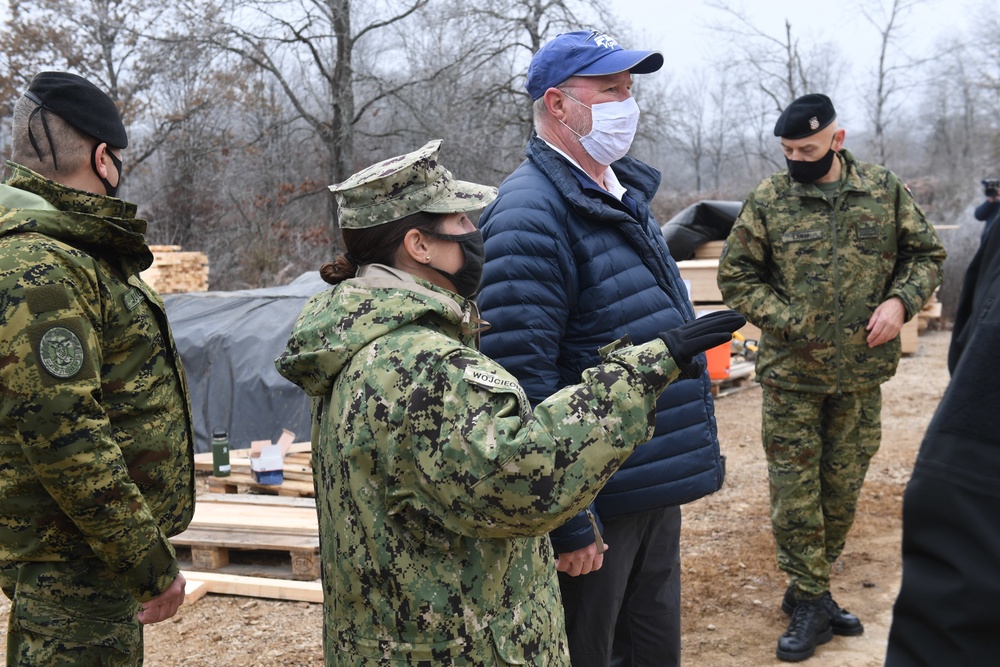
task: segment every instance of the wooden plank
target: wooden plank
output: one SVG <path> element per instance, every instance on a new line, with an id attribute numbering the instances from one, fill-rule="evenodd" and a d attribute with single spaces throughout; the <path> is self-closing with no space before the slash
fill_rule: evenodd
<path id="1" fill-rule="evenodd" d="M 196 503 L 207 503 L 218 502 L 245 505 L 273 505 L 316 509 L 315 498 L 288 496 L 281 496 L 250 494 L 203 493 L 197 496 Z"/>
<path id="2" fill-rule="evenodd" d="M 243 475 L 235 474 L 227 477 L 220 477 L 210 476 L 207 480 L 209 489 L 215 492 L 236 494 L 240 487 L 253 490 L 281 495 L 298 496 L 314 496 L 314 485 L 310 482 L 291 480 L 286 481 L 279 485 L 258 484 L 250 474 Z"/>
<path id="3" fill-rule="evenodd" d="M 725 243 L 725 240 L 707 241 L 695 248 L 694 256 L 693 259 L 713 259 L 718 260 L 720 257 L 722 249 Z"/>
<path id="4" fill-rule="evenodd" d="M 204 585 L 208 593 L 318 603 L 322 603 L 322 584 L 318 581 L 298 581 L 234 575 L 218 573 L 182 571 L 183 576 L 191 583 Z"/>
<path id="5" fill-rule="evenodd" d="M 227 548 L 251 550 L 294 551 L 312 552 L 319 549 L 319 541 L 318 534 L 314 537 L 291 535 L 251 533 L 235 531 L 190 528 L 180 534 L 170 538 L 171 543 L 181 546 L 214 546 Z"/>
<path id="6" fill-rule="evenodd" d="M 297 507 L 278 505 L 258 505 L 250 507 L 240 502 L 228 503 L 206 502 L 208 503 L 196 503 L 194 515 L 189 528 L 208 529 L 217 529 L 253 533 L 312 536 L 318 536 L 318 521 L 315 507 Z"/>
<path id="7" fill-rule="evenodd" d="M 690 283 L 690 297 L 692 302 L 696 304 L 708 302 L 715 303 L 722 303 L 722 296 L 717 284 L 717 278 L 719 259 L 694 259 L 677 262 L 681 277 Z"/>
<path id="8" fill-rule="evenodd" d="M 206 583 L 202 581 L 190 581 L 185 575 L 185 593 L 184 604 L 192 604 L 203 597 L 208 593 L 208 587 Z"/>

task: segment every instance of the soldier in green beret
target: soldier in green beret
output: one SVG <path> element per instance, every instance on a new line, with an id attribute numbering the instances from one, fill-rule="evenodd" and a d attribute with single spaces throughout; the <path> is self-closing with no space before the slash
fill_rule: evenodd
<path id="1" fill-rule="evenodd" d="M 0 587 L 12 601 L 6 641 L 8 666 L 142 665 L 142 625 L 170 618 L 184 600 L 184 582 L 169 537 L 186 529 L 194 511 L 194 483 L 191 418 L 186 384 L 160 298 L 138 275 L 153 262 L 143 234 L 147 223 L 135 217 L 137 206 L 115 197 L 121 181 L 121 151 L 129 145 L 124 125 L 112 99 L 86 79 L 65 72 L 44 72 L 37 75 L 14 107 L 10 171 L 0 189 L 0 351 Z"/>
<path id="2" fill-rule="evenodd" d="M 439 141 L 375 165 L 334 186 L 346 252 L 321 268 L 321 276 L 336 287 L 312 298 L 305 307 L 276 366 L 279 372 L 313 397 L 313 460 L 323 561 L 325 662 L 329 666 L 374 667 L 381 665 L 570 665 L 553 548 L 546 534 L 585 507 L 633 449 L 652 435 L 655 398 L 671 381 L 703 372 L 702 351 L 727 341 L 746 320 L 732 310 L 692 321 L 636 347 L 621 339 L 602 349 L 603 363 L 583 373 L 582 380 L 532 407 L 517 379 L 477 350 L 478 333 L 486 328 L 472 299 L 478 291 L 483 263 L 483 240 L 467 214 L 492 202 L 496 189 L 456 180 L 438 161 Z"/>
<path id="3" fill-rule="evenodd" d="M 763 387 L 762 429 L 771 491 L 771 513 L 779 566 L 790 578 L 781 606 L 792 622 L 778 641 L 777 658 L 788 661 L 805 660 L 834 634 L 852 636 L 863 633 L 861 620 L 840 607 L 830 594 L 830 570 L 843 550 L 871 458 L 879 448 L 881 433 L 881 384 L 894 375 L 900 356 L 899 334 L 904 322 L 916 316 L 941 282 L 945 250 L 901 179 L 883 167 L 861 162 L 843 148 L 846 130 L 838 127 L 833 102 L 823 94 L 808 94 L 793 101 L 778 118 L 773 133 L 779 137 L 788 168 L 764 180 L 749 194 L 728 238 L 719 264 L 718 281 L 725 302 L 762 329 L 756 374 Z"/>

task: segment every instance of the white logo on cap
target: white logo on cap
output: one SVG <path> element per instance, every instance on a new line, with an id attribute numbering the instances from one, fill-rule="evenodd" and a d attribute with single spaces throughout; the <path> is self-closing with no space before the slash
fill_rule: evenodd
<path id="1" fill-rule="evenodd" d="M 817 117 L 813 116 L 815 117 L 810 118 L 809 122 L 809 126 L 811 130 L 815 130 L 819 128 L 820 123 Z"/>
<path id="2" fill-rule="evenodd" d="M 594 32 L 593 38 L 596 44 L 605 48 L 612 49 L 618 46 L 618 44 L 616 40 L 602 33 Z"/>

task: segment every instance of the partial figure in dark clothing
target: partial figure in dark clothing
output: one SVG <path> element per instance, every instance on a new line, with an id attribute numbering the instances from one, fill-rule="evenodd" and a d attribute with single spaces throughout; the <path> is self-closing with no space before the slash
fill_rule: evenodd
<path id="1" fill-rule="evenodd" d="M 997 180 L 986 179 L 982 181 L 984 188 L 984 193 L 986 200 L 979 205 L 974 211 L 974 216 L 977 220 L 985 223 L 981 237 L 984 241 L 987 234 L 998 214 L 1000 214 L 1000 200 L 997 189 L 1000 184 Z"/>
<path id="2" fill-rule="evenodd" d="M 903 501 L 903 576 L 890 631 L 886 667 L 903 667 L 995 664 L 1000 647 L 1000 567 L 1000 417 L 995 409 L 1000 397 L 1000 308 L 996 307 L 996 296 L 1000 291 L 1000 232 L 994 224 L 984 239 L 966 274 L 952 336 L 948 362 L 952 379 L 925 435 Z"/>
<path id="3" fill-rule="evenodd" d="M 659 171 L 627 155 L 640 113 L 631 93 L 632 75 L 655 72 L 664 61 L 658 52 L 626 50 L 602 33 L 576 32 L 560 35 L 541 48 L 529 66 L 526 87 L 534 102 L 535 135 L 527 142 L 527 158 L 501 185 L 498 198 L 481 217 L 487 260 L 479 306 L 493 326 L 482 336 L 482 350 L 519 378 L 532 404 L 579 380 L 581 372 L 598 362 L 598 348 L 626 334 L 635 344 L 653 339 L 659 331 L 693 320 L 696 315 L 649 205 L 662 179 Z M 672 383 L 658 398 L 653 438 L 624 462 L 589 508 L 550 534 L 556 555 L 573 667 L 651 664 L 676 667 L 680 659 L 680 505 L 719 490 L 723 477 L 711 389 L 702 354 L 686 380 Z"/>

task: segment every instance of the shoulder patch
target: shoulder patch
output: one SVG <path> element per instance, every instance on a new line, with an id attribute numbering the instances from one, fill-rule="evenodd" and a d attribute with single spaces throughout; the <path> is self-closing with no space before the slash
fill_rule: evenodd
<path id="1" fill-rule="evenodd" d="M 95 377 L 98 372 L 89 361 L 89 348 L 84 344 L 88 339 L 89 328 L 84 320 L 77 318 L 65 318 L 50 321 L 34 322 L 25 329 L 29 340 L 35 363 L 39 369 L 40 381 L 46 386 L 56 385 L 68 379 L 79 380 Z"/>
<path id="2" fill-rule="evenodd" d="M 83 367 L 84 355 L 83 345 L 77 334 L 68 328 L 61 326 L 52 326 L 43 332 L 39 339 L 37 353 L 42 367 L 52 376 L 59 379 L 69 379 L 76 375 Z"/>

